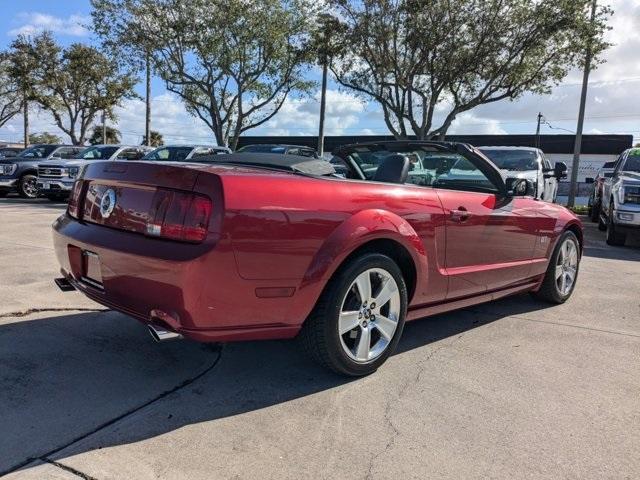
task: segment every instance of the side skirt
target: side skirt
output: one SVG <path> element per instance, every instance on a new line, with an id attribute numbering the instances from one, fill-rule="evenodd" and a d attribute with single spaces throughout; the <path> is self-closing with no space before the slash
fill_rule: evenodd
<path id="1" fill-rule="evenodd" d="M 415 320 L 421 318 L 467 307 L 487 302 L 516 294 L 534 290 L 539 287 L 540 279 L 533 279 L 523 284 L 496 291 L 492 291 L 481 294 L 449 301 L 415 307 L 410 309 L 407 315 L 407 321 Z"/>

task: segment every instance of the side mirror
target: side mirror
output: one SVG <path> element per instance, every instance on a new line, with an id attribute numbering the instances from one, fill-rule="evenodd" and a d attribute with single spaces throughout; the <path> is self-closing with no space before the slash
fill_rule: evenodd
<path id="1" fill-rule="evenodd" d="M 566 163 L 562 162 L 556 162 L 554 168 L 554 175 L 558 180 L 567 178 L 567 171 L 568 169 Z"/>
<path id="2" fill-rule="evenodd" d="M 506 187 L 506 192 L 508 197 L 533 196 L 535 195 L 535 189 L 532 183 L 526 179 L 516 178 L 507 178 L 505 183 Z"/>
<path id="3" fill-rule="evenodd" d="M 587 184 L 591 184 L 595 183 L 595 179 L 591 177 L 586 177 L 585 179 L 585 183 Z"/>

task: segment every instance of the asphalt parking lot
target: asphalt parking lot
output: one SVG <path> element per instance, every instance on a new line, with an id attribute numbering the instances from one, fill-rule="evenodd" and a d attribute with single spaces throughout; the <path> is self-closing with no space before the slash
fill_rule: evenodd
<path id="1" fill-rule="evenodd" d="M 11 198 L 0 199 L 0 472 L 9 478 L 170 479 L 301 479 L 520 478 L 631 479 L 640 478 L 640 246 L 609 247 L 592 223 L 587 223 L 587 246 L 574 296 L 563 306 L 549 307 L 525 295 L 411 323 L 406 328 L 398 351 L 375 375 L 351 381 L 325 372 L 302 355 L 293 342 L 259 342 L 209 346 L 188 342 L 154 344 L 143 325 L 120 314 L 107 311 L 77 293 L 61 293 L 52 281 L 58 271 L 51 246 L 49 226 L 65 205 Z"/>

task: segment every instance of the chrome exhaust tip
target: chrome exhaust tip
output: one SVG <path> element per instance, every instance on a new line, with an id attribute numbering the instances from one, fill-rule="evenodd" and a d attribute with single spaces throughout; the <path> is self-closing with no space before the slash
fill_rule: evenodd
<path id="1" fill-rule="evenodd" d="M 148 329 L 151 335 L 155 342 L 162 342 L 172 340 L 177 340 L 182 338 L 181 334 L 171 331 L 165 329 L 155 325 L 148 325 Z"/>

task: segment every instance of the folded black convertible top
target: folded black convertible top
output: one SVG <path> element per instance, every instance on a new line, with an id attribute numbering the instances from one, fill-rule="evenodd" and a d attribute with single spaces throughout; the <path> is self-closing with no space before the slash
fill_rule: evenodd
<path id="1" fill-rule="evenodd" d="M 301 156 L 266 153 L 249 152 L 246 153 L 222 154 L 198 157 L 189 161 L 196 161 L 199 163 L 216 163 L 241 165 L 271 168 L 310 175 L 317 175 L 321 176 L 335 174 L 335 169 L 328 161 Z"/>

